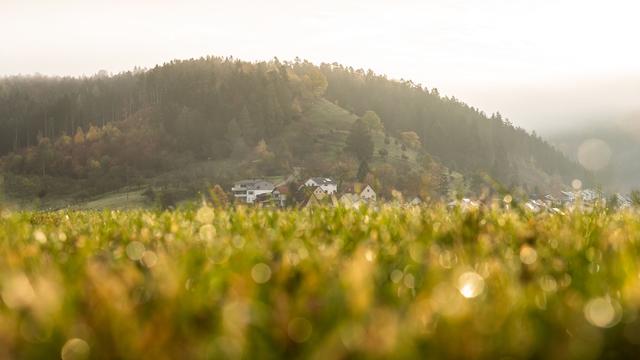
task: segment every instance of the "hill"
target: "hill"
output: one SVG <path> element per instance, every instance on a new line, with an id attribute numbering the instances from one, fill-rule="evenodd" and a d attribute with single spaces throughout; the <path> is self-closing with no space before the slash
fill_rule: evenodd
<path id="1" fill-rule="evenodd" d="M 593 171 L 598 181 L 607 190 L 619 192 L 627 192 L 640 187 L 640 165 L 637 160 L 640 156 L 640 133 L 636 116 L 623 121 L 596 123 L 569 131 L 550 134 L 549 139 L 570 158 L 582 163 Z"/>
<path id="2" fill-rule="evenodd" d="M 479 110 L 410 82 L 390 80 L 370 72 L 326 64 L 316 66 L 305 61 L 249 63 L 230 58 L 209 57 L 168 63 L 149 70 L 137 70 L 111 76 L 104 73 L 84 78 L 12 77 L 0 80 L 0 154 L 9 192 L 26 198 L 38 195 L 42 198 L 68 197 L 84 199 L 121 188 L 137 185 L 180 189 L 184 196 L 193 195 L 210 183 L 229 184 L 239 177 L 283 175 L 301 167 L 304 175 L 331 174 L 342 181 L 367 180 L 388 196 L 393 188 L 408 194 L 439 197 L 449 194 L 450 176 L 453 171 L 464 174 L 466 181 L 463 188 L 476 192 L 495 181 L 512 188 L 518 186 L 529 192 L 539 189 L 557 189 L 576 177 L 588 182 L 590 174 L 539 137 L 513 126 L 498 114 L 488 117 Z M 351 132 L 364 131 L 372 143 L 349 144 Z"/>

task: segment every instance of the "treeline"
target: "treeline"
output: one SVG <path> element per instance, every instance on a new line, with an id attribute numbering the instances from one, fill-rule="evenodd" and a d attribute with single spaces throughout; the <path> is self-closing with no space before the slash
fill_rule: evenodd
<path id="1" fill-rule="evenodd" d="M 101 127 L 111 122 L 126 119 L 143 109 L 154 108 L 154 123 L 175 138 L 177 147 L 203 157 L 224 158 L 233 150 L 227 134 L 230 123 L 235 119 L 241 130 L 241 135 L 248 145 L 254 145 L 261 139 L 273 137 L 288 123 L 299 116 L 312 99 L 323 94 L 327 84 L 318 68 L 307 62 L 280 63 L 277 59 L 269 62 L 251 63 L 228 58 L 208 57 L 195 60 L 176 61 L 145 71 L 139 69 L 111 76 L 103 73 L 83 78 L 55 78 L 39 76 L 5 78 L 0 80 L 0 155 L 38 144 L 39 138 L 55 139 L 64 135 L 73 136 L 79 128 L 87 131 L 91 125 Z"/>
<path id="2" fill-rule="evenodd" d="M 394 81 L 373 73 L 332 64 L 314 65 L 305 61 L 281 62 L 277 60 L 253 63 L 240 61 L 232 58 L 207 57 L 182 61 L 175 61 L 147 70 L 140 69 L 111 76 L 104 73 L 82 78 L 65 78 L 36 76 L 0 78 L 0 155 L 5 155 L 0 162 L 4 169 L 13 173 L 104 180 L 114 187 L 127 183 L 130 176 L 158 173 L 195 158 L 251 160 L 261 173 L 285 173 L 293 164 L 311 168 L 313 164 L 301 163 L 303 149 L 311 149 L 315 139 L 309 139 L 303 132 L 293 137 L 281 137 L 289 125 L 301 118 L 314 102 L 323 97 L 358 115 L 377 114 L 382 120 L 385 131 L 396 138 L 410 137 L 404 142 L 417 145 L 419 154 L 433 156 L 433 163 L 477 179 L 484 173 L 509 186 L 526 182 L 518 175 L 518 168 L 525 164 L 562 177 L 566 184 L 575 178 L 589 180 L 588 174 L 539 137 L 514 126 L 498 114 L 490 116 L 453 98 L 442 97 L 438 93 L 407 81 Z M 396 187 L 411 188 L 411 193 L 419 193 L 417 186 L 401 186 L 402 180 L 410 178 L 411 170 L 396 170 L 397 176 L 389 176 L 390 171 L 362 167 L 372 156 L 372 146 L 367 144 L 368 157 L 357 156 L 360 161 L 358 172 L 363 177 L 370 172 L 380 178 Z M 440 170 L 434 170 L 428 180 L 417 171 L 414 183 L 434 183 L 440 176 Z M 335 167 L 341 164 L 333 159 L 325 159 Z"/>
<path id="3" fill-rule="evenodd" d="M 404 131 L 415 131 L 419 136 L 425 149 L 452 169 L 466 173 L 486 171 L 503 183 L 518 183 L 517 162 L 529 162 L 549 174 L 558 174 L 567 182 L 575 178 L 589 179 L 590 175 L 578 164 L 570 161 L 559 151 L 535 134 L 531 134 L 521 128 L 515 127 L 498 113 L 489 117 L 482 112 L 459 101 L 455 98 L 444 97 L 439 94 L 437 89 L 430 90 L 410 81 L 395 81 L 369 71 L 358 70 L 336 64 L 322 64 L 321 69 L 329 82 L 325 97 L 329 100 L 355 113 L 361 114 L 368 110 L 373 110 L 380 116 L 386 129 L 397 134 Z"/>

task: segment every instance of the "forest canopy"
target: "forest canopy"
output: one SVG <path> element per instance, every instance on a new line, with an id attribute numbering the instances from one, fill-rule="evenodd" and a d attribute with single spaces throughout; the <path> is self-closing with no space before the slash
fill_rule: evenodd
<path id="1" fill-rule="evenodd" d="M 503 184 L 527 183 L 527 174 L 521 174 L 522 169 L 534 169 L 567 183 L 576 178 L 588 181 L 588 173 L 538 136 L 514 126 L 498 113 L 490 116 L 451 97 L 443 97 L 437 91 L 406 81 L 391 80 L 381 75 L 336 64 L 315 65 L 298 59 L 291 61 L 246 62 L 231 58 L 207 57 L 181 61 L 177 60 L 147 70 L 139 69 L 114 75 L 102 72 L 90 77 L 75 78 L 67 77 L 17 76 L 0 79 L 0 153 L 4 170 L 13 173 L 77 178 L 128 179 L 131 173 L 144 176 L 172 169 L 187 161 L 202 159 L 246 159 L 253 155 L 267 171 L 286 171 L 294 165 L 305 166 L 309 164 L 295 162 L 315 139 L 307 139 L 305 133 L 286 138 L 282 135 L 302 118 L 315 103 L 326 100 L 356 115 L 359 119 L 343 147 L 345 154 L 352 153 L 362 162 L 371 160 L 373 146 L 365 133 L 384 133 L 386 144 L 391 135 L 402 142 L 402 151 L 410 149 L 470 178 L 485 173 Z M 388 156 L 388 149 L 380 149 L 376 154 L 383 158 Z"/>

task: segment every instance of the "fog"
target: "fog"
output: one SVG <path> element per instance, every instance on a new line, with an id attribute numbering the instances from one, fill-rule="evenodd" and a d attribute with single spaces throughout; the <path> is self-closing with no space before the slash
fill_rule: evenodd
<path id="1" fill-rule="evenodd" d="M 304 58 L 314 62 L 337 62 L 356 67 L 369 68 L 394 78 L 409 79 L 458 98 L 489 113 L 499 111 L 518 125 L 544 134 L 600 121 L 626 117 L 638 110 L 640 95 L 640 47 L 635 46 L 640 29 L 637 17 L 640 5 L 633 1 L 593 1 L 575 0 L 547 2 L 522 0 L 394 1 L 387 0 L 310 2 L 295 0 L 251 1 L 157 0 L 126 1 L 50 0 L 1 0 L 0 73 L 4 75 L 22 74 L 75 75 L 92 74 L 100 70 L 119 72 L 138 66 L 148 67 L 171 60 L 209 55 L 232 56 L 248 60 Z"/>

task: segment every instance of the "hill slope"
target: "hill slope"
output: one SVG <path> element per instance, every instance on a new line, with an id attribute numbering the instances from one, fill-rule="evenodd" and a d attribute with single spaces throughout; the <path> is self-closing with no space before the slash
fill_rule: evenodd
<path id="1" fill-rule="evenodd" d="M 194 192 L 207 183 L 228 184 L 239 177 L 281 175 L 301 166 L 309 174 L 331 175 L 346 181 L 353 181 L 358 170 L 364 169 L 368 181 L 385 191 L 395 188 L 409 194 L 444 195 L 441 174 L 448 174 L 447 168 L 466 174 L 468 186 L 479 188 L 484 173 L 502 184 L 551 189 L 576 178 L 588 179 L 587 172 L 538 137 L 515 127 L 498 115 L 488 117 L 474 108 L 408 82 L 393 81 L 381 76 L 335 65 L 316 66 L 307 62 L 278 62 L 249 63 L 236 60 L 210 57 L 195 60 L 175 61 L 150 70 L 87 78 L 12 77 L 0 80 L 0 154 L 7 154 L 1 162 L 12 190 L 23 194 L 47 196 L 75 192 L 87 196 L 134 184 L 187 187 Z M 370 109 L 379 115 L 384 125 L 369 131 L 374 146 L 367 168 L 345 150 L 347 138 L 356 120 Z"/>

